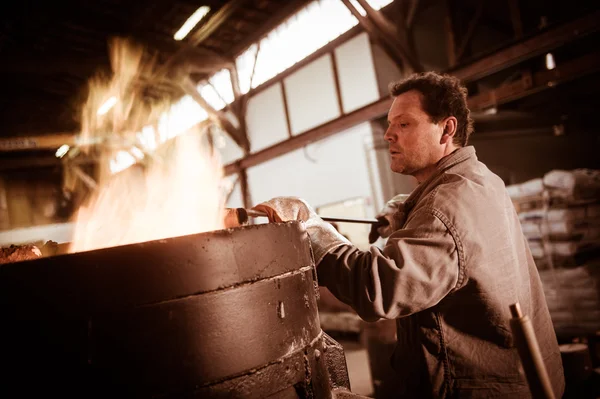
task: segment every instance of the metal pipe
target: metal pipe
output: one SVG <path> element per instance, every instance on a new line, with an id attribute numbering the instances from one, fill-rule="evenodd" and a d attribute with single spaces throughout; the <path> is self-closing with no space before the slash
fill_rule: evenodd
<path id="1" fill-rule="evenodd" d="M 521 309 L 519 302 L 510 305 L 510 309 L 512 317 L 510 323 L 514 339 L 514 343 L 518 351 L 527 379 L 531 393 L 534 398 L 553 399 L 555 398 L 546 368 L 541 353 L 534 329 L 530 319 L 527 315 L 523 315 Z"/>
<path id="2" fill-rule="evenodd" d="M 331 222 L 354 223 L 371 224 L 375 224 L 379 222 L 375 219 L 364 219 L 344 218 L 334 217 L 320 216 L 324 221 Z M 250 217 L 267 217 L 267 213 L 250 209 L 246 209 L 246 214 Z"/>

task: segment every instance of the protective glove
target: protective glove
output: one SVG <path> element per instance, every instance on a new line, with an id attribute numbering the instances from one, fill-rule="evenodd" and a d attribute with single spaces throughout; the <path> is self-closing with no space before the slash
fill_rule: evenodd
<path id="1" fill-rule="evenodd" d="M 378 223 L 371 224 L 371 230 L 369 234 L 369 243 L 372 244 L 380 237 L 385 238 L 389 237 L 393 232 L 400 229 L 404 224 L 406 217 L 404 210 L 404 202 L 410 195 L 404 194 L 397 195 L 387 202 L 382 210 L 376 217 Z"/>
<path id="2" fill-rule="evenodd" d="M 322 220 L 311 207 L 310 205 L 300 198 L 292 197 L 277 197 L 262 203 L 251 209 L 259 211 L 265 212 L 270 222 L 282 222 L 294 220 L 303 221 L 310 239 L 314 257 L 315 263 L 317 266 L 325 255 L 334 249 L 342 245 L 352 244 L 343 236 L 330 224 Z"/>

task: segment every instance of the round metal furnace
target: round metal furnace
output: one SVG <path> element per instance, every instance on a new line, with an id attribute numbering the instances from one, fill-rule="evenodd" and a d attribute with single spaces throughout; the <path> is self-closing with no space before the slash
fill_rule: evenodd
<path id="1" fill-rule="evenodd" d="M 250 226 L 3 265 L 0 269 L 0 309 L 3 320 L 0 330 L 1 396 L 57 393 L 61 397 L 287 397 L 331 397 L 336 387 L 350 388 L 341 346 L 321 332 L 316 305 L 316 281 L 308 236 L 302 224 L 291 222 Z"/>

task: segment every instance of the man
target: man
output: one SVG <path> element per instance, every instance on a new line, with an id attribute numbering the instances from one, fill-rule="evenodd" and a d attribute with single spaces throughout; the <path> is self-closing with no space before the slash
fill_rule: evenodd
<path id="1" fill-rule="evenodd" d="M 319 218 L 308 204 L 296 198 L 277 198 L 255 207 L 268 213 L 272 221 L 304 220 L 311 240 L 320 284 L 329 288 L 336 297 L 351 305 L 364 320 L 397 319 L 397 346 L 391 360 L 404 390 L 404 397 L 427 397 L 512 398 L 531 397 L 511 335 L 509 305 L 518 302 L 532 321 L 550 379 L 557 398 L 563 396 L 564 380 L 560 353 L 537 270 L 520 227 L 518 218 L 502 181 L 477 159 L 474 148 L 466 145 L 472 129 L 466 89 L 454 78 L 429 72 L 412 76 L 391 86 L 391 93 L 395 98 L 388 115 L 389 127 L 384 136 L 389 145 L 392 171 L 416 177 L 419 185 L 403 203 L 391 201 L 382 219 L 390 223 L 380 225 L 377 231 L 389 236 L 383 251 L 373 245 L 368 251 L 360 251 Z M 374 240 L 378 234 L 373 230 L 370 239 Z"/>

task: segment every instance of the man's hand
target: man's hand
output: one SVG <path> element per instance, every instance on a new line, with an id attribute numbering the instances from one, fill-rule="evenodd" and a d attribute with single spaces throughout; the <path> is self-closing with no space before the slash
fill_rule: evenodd
<path id="1" fill-rule="evenodd" d="M 389 221 L 383 216 L 378 215 L 376 218 L 378 223 L 373 223 L 368 237 L 369 239 L 369 243 L 372 244 L 377 241 L 379 237 L 386 237 L 390 235 L 385 235 L 384 230 L 389 228 Z"/>
<path id="2" fill-rule="evenodd" d="M 312 218 L 319 218 L 310 205 L 300 198 L 292 197 L 277 197 L 262 203 L 252 208 L 252 209 L 266 213 L 270 222 L 283 222 L 292 220 L 307 221 Z"/>
<path id="3" fill-rule="evenodd" d="M 394 197 L 389 201 L 386 204 L 381 212 L 376 217 L 378 223 L 372 224 L 369 236 L 369 243 L 373 244 L 379 237 L 386 238 L 390 236 L 395 231 L 401 228 L 404 223 L 406 216 L 404 212 L 404 202 L 409 195 L 401 194 Z"/>
<path id="4" fill-rule="evenodd" d="M 259 211 L 265 212 L 270 222 L 283 222 L 293 220 L 303 221 L 306 227 L 310 239 L 316 265 L 318 265 L 326 254 L 332 250 L 342 245 L 351 243 L 343 236 L 330 224 L 322 220 L 310 206 L 310 205 L 300 198 L 292 197 L 277 197 L 256 206 L 252 209 Z"/>

